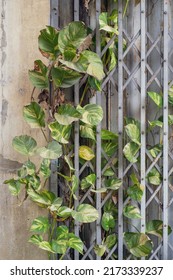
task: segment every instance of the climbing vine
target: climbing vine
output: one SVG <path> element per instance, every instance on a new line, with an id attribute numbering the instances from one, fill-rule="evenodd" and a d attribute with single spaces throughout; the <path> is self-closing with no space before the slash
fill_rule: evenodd
<path id="1" fill-rule="evenodd" d="M 102 164 L 104 168 L 102 176 L 102 186 L 99 190 L 95 187 L 97 178 L 96 174 L 92 168 L 88 168 L 88 173 L 80 179 L 75 175 L 74 160 L 74 123 L 79 123 L 80 142 L 79 151 L 79 161 L 81 166 L 88 162 L 95 166 L 96 148 L 96 128 L 103 119 L 103 110 L 101 106 L 89 103 L 89 96 L 93 96 L 97 91 L 101 91 L 101 83 L 105 75 L 104 70 L 108 73 L 114 69 L 117 63 L 118 53 L 118 30 L 117 11 L 113 10 L 109 16 L 106 12 L 100 14 L 101 46 L 102 50 L 110 40 L 112 41 L 102 59 L 94 52 L 94 40 L 92 31 L 81 22 L 72 22 L 61 30 L 48 26 L 40 32 L 38 39 L 39 52 L 48 60 L 47 64 L 40 60 L 34 61 L 34 69 L 29 71 L 29 78 L 34 87 L 31 97 L 31 102 L 23 107 L 23 118 L 32 129 L 40 129 L 46 142 L 45 147 L 39 147 L 36 141 L 32 136 L 26 135 L 15 136 L 12 142 L 13 148 L 25 157 L 25 161 L 22 167 L 17 171 L 17 176 L 5 181 L 12 195 L 17 196 L 20 200 L 21 192 L 25 192 L 25 199 L 29 198 L 40 207 L 47 209 L 49 215 L 37 217 L 33 220 L 30 230 L 33 234 L 28 241 L 51 254 L 59 254 L 61 259 L 63 259 L 69 247 L 83 254 L 85 240 L 74 234 L 74 222 L 78 222 L 80 225 L 93 222 L 100 218 L 103 232 L 103 239 L 101 244 L 95 244 L 94 250 L 96 254 L 104 258 L 107 254 L 107 250 L 112 249 L 117 243 L 118 189 L 123 187 L 121 180 L 117 177 L 118 161 L 115 155 L 118 148 L 118 135 L 106 129 L 101 129 L 101 136 L 102 150 L 107 157 L 115 157 L 110 164 L 102 156 Z M 152 242 L 149 233 L 162 238 L 163 223 L 159 220 L 148 221 L 146 228 L 146 234 L 142 233 L 132 224 L 134 232 L 124 232 L 124 241 L 127 248 L 135 258 L 147 257 L 152 251 Z M 145 186 L 141 185 L 137 174 L 134 172 L 130 174 L 130 185 L 124 193 L 124 198 L 129 198 L 123 210 L 123 214 L 127 223 L 132 219 L 141 219 L 139 206 Z M 124 158 L 129 162 L 139 164 L 140 138 L 140 121 L 125 117 L 125 135 L 126 143 L 123 150 Z M 110 192 L 110 198 L 105 203 L 100 217 L 97 209 L 90 203 L 80 203 L 75 209 L 74 202 L 79 199 L 76 194 L 77 190 L 84 192 L 90 190 L 95 201 L 98 193 L 104 195 Z M 66 189 L 65 196 L 58 195 L 48 190 L 48 183 L 52 172 L 51 167 L 51 160 L 58 159 L 57 175 Z M 85 82 L 79 103 L 76 107 L 69 99 L 64 89 L 70 88 L 78 83 L 85 78 Z M 161 176 L 157 169 L 153 168 L 147 175 L 147 180 L 152 184 L 158 186 L 161 181 Z M 149 96 L 160 109 L 162 105 L 162 95 L 149 91 Z M 162 148 L 162 143 L 160 142 L 150 148 L 151 156 L 156 157 Z M 162 122 L 161 118 L 148 122 L 150 134 L 155 126 L 162 127 Z M 39 155 L 41 164 L 37 167 L 32 160 L 33 155 Z M 39 89 L 40 93 L 36 99 L 35 89 Z M 173 123 L 173 118 L 169 115 L 169 122 Z M 124 49 L 127 44 L 124 40 Z M 169 234 L 172 229 L 168 228 Z M 170 93 L 170 104 L 172 98 Z"/>

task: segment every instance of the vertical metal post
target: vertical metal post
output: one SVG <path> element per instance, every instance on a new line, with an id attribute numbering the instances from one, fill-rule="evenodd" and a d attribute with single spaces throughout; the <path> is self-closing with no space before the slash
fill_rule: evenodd
<path id="1" fill-rule="evenodd" d="M 50 25 L 56 28 L 58 28 L 59 23 L 59 19 L 58 10 L 59 0 L 50 0 Z M 49 181 L 50 189 L 53 192 L 57 195 L 58 195 L 57 180 L 57 175 L 58 159 L 54 159 L 56 160 L 51 160 L 51 176 Z M 52 105 L 53 96 L 52 92 L 53 93 L 52 85 L 53 84 L 49 83 L 50 101 L 50 105 Z"/>
<path id="2" fill-rule="evenodd" d="M 142 215 L 141 222 L 141 232 L 145 233 L 146 213 L 146 191 L 145 187 L 146 183 L 145 181 L 146 173 L 145 175 L 146 165 L 146 152 L 145 154 L 146 148 L 146 73 L 145 75 L 146 67 L 146 11 L 145 0 L 141 0 L 141 109 L 140 107 L 141 115 L 141 150 L 140 154 L 141 160 L 140 166 L 141 172 L 141 185 L 145 186 L 144 187 L 144 189 L 143 196 L 141 202 L 141 217 Z"/>
<path id="3" fill-rule="evenodd" d="M 96 189 L 99 189 L 101 186 L 101 123 L 97 126 L 96 133 L 96 157 L 96 174 L 97 178 L 96 185 Z M 96 1 L 96 52 L 100 57 L 101 55 L 100 39 L 99 20 L 99 16 L 101 12 L 101 1 L 99 0 L 100 1 Z M 100 218 L 99 218 L 96 223 L 97 223 L 96 232 L 96 242 L 97 244 L 101 244 L 101 233 Z M 99 217 L 101 217 L 101 195 L 99 192 L 97 195 L 96 203 L 96 207 L 99 213 Z M 96 100 L 97 104 L 101 106 L 101 93 L 99 92 L 97 92 Z M 98 257 L 97 255 L 97 259 L 100 259 L 99 255 Z"/>
<path id="4" fill-rule="evenodd" d="M 59 22 L 59 14 L 58 16 L 59 10 L 59 0 L 50 0 L 50 25 L 56 28 L 58 28 Z"/>
<path id="5" fill-rule="evenodd" d="M 75 175 L 79 180 L 79 122 L 75 122 L 75 126 L 74 131 L 75 135 L 74 138 L 74 161 L 75 171 Z M 74 0 L 74 21 L 79 21 L 79 0 Z M 74 87 L 74 101 L 76 107 L 79 103 L 79 84 L 76 84 Z M 75 235 L 79 236 L 79 224 L 76 220 L 75 223 Z M 74 253 L 74 259 L 77 260 L 79 259 L 79 252 L 75 250 Z M 76 199 L 74 203 L 75 209 L 79 205 L 79 201 L 77 200 Z M 79 189 L 77 189 L 76 194 L 77 198 L 79 198 Z"/>
<path id="6" fill-rule="evenodd" d="M 118 42 L 118 131 L 119 135 L 118 148 L 118 176 L 122 181 L 123 179 L 123 152 L 122 154 L 123 146 L 123 35 L 122 14 L 122 0 L 118 0 L 118 25 L 119 29 Z M 120 187 L 120 188 L 118 192 L 118 259 L 121 260 L 123 259 L 123 187 Z"/>
<path id="7" fill-rule="evenodd" d="M 164 0 L 164 4 L 163 9 L 164 7 L 163 15 L 164 19 L 163 20 L 164 24 L 163 35 L 163 60 L 164 58 L 163 65 L 163 135 L 163 187 L 163 238 L 163 258 L 164 260 L 168 259 L 168 1 Z"/>

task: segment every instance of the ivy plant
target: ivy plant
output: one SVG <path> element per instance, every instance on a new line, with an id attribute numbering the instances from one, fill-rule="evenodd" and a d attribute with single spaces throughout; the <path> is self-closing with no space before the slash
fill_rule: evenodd
<path id="1" fill-rule="evenodd" d="M 15 136 L 12 142 L 13 148 L 25 157 L 23 165 L 18 171 L 16 176 L 5 181 L 12 195 L 21 200 L 24 191 L 25 194 L 23 200 L 30 199 L 40 207 L 47 209 L 47 215 L 37 217 L 33 220 L 30 230 L 32 234 L 28 241 L 51 254 L 58 254 L 62 260 L 68 250 L 73 249 L 83 254 L 84 242 L 81 237 L 75 235 L 73 226 L 76 221 L 80 225 L 94 222 L 99 218 L 103 239 L 101 244 L 95 244 L 94 250 L 97 255 L 105 258 L 108 250 L 116 246 L 118 239 L 116 230 L 117 226 L 118 212 L 117 204 L 118 200 L 118 189 L 122 187 L 122 181 L 117 177 L 118 161 L 117 157 L 118 143 L 118 135 L 114 132 L 105 129 L 101 129 L 102 167 L 102 185 L 100 189 L 96 189 L 96 183 L 97 177 L 94 169 L 89 166 L 95 166 L 96 151 L 96 128 L 101 122 L 103 118 L 103 110 L 101 106 L 89 103 L 87 92 L 91 90 L 93 95 L 97 91 L 101 91 L 101 83 L 105 75 L 114 69 L 117 62 L 118 34 L 117 11 L 113 10 L 111 14 L 101 13 L 99 18 L 101 34 L 101 48 L 105 47 L 109 40 L 113 40 L 102 59 L 93 51 L 94 41 L 92 31 L 79 21 L 72 22 L 60 30 L 50 26 L 40 31 L 38 39 L 38 47 L 44 58 L 44 62 L 40 60 L 34 61 L 34 69 L 29 71 L 29 78 L 34 88 L 31 97 L 31 102 L 23 107 L 23 118 L 31 129 L 37 129 L 41 131 L 47 145 L 40 147 L 31 135 L 21 135 Z M 146 233 L 134 232 L 124 232 L 124 243 L 131 254 L 137 258 L 146 257 L 152 252 L 152 242 L 149 235 L 162 236 L 163 223 L 159 220 L 148 221 Z M 140 185 L 140 179 L 135 172 L 130 174 L 130 184 L 125 193 L 125 198 L 129 198 L 123 210 L 124 217 L 127 221 L 133 219 L 141 219 L 140 210 L 140 204 L 145 186 Z M 123 151 L 124 159 L 133 164 L 138 164 L 140 147 L 140 122 L 130 118 L 125 118 L 125 131 L 124 138 L 126 142 Z M 98 193 L 104 197 L 110 193 L 109 199 L 104 203 L 101 218 L 97 209 L 90 203 L 80 203 L 75 209 L 75 200 L 79 200 L 77 194 L 78 190 L 83 193 L 90 192 L 95 200 Z M 74 127 L 77 122 L 79 126 L 80 141 L 79 150 L 79 161 L 81 165 L 88 163 L 88 172 L 80 178 L 75 175 L 74 160 Z M 48 189 L 48 184 L 51 173 L 51 161 L 58 158 L 57 176 L 66 188 L 65 196 L 57 195 Z M 65 89 L 70 88 L 79 83 L 82 79 L 86 79 L 80 98 L 79 104 L 75 105 L 71 102 Z M 162 179 L 157 169 L 153 168 L 147 175 L 148 182 L 154 185 L 159 185 Z M 161 95 L 150 92 L 149 96 L 160 109 L 163 102 Z M 149 152 L 154 158 L 161 152 L 161 143 L 150 148 Z M 161 127 L 161 119 L 150 122 L 151 129 L 157 125 Z M 36 155 L 40 158 L 40 164 L 36 166 L 32 158 Z M 36 89 L 40 91 L 37 99 L 35 92 Z M 170 102 L 172 102 L 172 97 L 170 93 Z M 124 49 L 127 44 L 124 40 Z M 172 122 L 172 116 L 168 119 Z M 169 234 L 172 229 L 168 228 Z M 113 253 L 114 258 L 118 257 Z M 47 64 L 44 63 L 47 58 Z"/>

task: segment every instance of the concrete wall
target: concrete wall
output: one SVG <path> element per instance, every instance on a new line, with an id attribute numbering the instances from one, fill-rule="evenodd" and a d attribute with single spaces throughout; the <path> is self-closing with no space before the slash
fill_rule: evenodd
<path id="1" fill-rule="evenodd" d="M 2 184 L 4 180 L 15 175 L 16 170 L 25 159 L 12 149 L 11 144 L 12 138 L 17 135 L 28 134 L 36 138 L 40 144 L 43 144 L 42 136 L 37 129 L 31 132 L 30 127 L 22 120 L 22 109 L 30 100 L 32 87 L 28 79 L 28 69 L 33 69 L 33 61 L 41 57 L 37 47 L 37 39 L 40 29 L 43 29 L 49 22 L 50 7 L 49 6 L 49 0 L 0 0 L 1 21 L 0 34 L 0 125 L 0 259 L 43 259 L 47 258 L 47 254 L 36 248 L 31 244 L 27 242 L 29 235 L 29 229 L 32 219 L 40 215 L 42 211 L 30 201 L 26 201 L 23 205 L 19 207 L 17 199 L 11 196 L 7 187 Z"/>

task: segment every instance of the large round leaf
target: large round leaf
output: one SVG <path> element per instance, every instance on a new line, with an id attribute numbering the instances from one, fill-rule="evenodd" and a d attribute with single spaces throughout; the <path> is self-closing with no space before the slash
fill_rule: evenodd
<path id="1" fill-rule="evenodd" d="M 105 231 L 109 231 L 110 229 L 115 228 L 115 219 L 112 214 L 108 212 L 104 212 L 102 218 L 101 224 L 103 228 Z"/>
<path id="2" fill-rule="evenodd" d="M 92 160 L 95 156 L 95 155 L 90 147 L 86 146 L 82 145 L 84 146 L 80 146 L 79 149 L 79 157 L 83 159 L 88 161 Z"/>
<path id="3" fill-rule="evenodd" d="M 82 115 L 81 121 L 87 124 L 92 125 L 98 125 L 101 121 L 103 118 L 103 111 L 102 107 L 96 104 L 89 104 L 83 107 L 79 106 L 78 105 L 77 109 Z"/>
<path id="4" fill-rule="evenodd" d="M 149 221 L 146 225 L 146 233 L 151 234 L 157 236 L 161 238 L 163 237 L 163 221 L 159 220 L 151 220 L 153 221 Z M 171 227 L 169 225 L 168 227 L 168 233 L 169 235 L 172 231 Z"/>
<path id="5" fill-rule="evenodd" d="M 141 217 L 139 208 L 136 207 L 132 205 L 126 205 L 123 210 L 124 217 L 125 215 L 127 218 L 134 219 L 140 219 Z"/>
<path id="6" fill-rule="evenodd" d="M 81 73 L 86 73 L 100 81 L 104 78 L 105 75 L 103 71 L 103 65 L 101 60 L 99 56 L 95 53 L 91 51 L 86 50 L 81 53 L 79 58 L 76 62 L 66 61 L 61 59 L 60 62 L 65 65 L 69 68 Z"/>
<path id="7" fill-rule="evenodd" d="M 78 206 L 77 209 L 72 211 L 72 217 L 76 220 L 82 223 L 88 223 L 93 222 L 98 219 L 99 215 L 97 210 L 92 206 L 88 204 L 82 204 Z"/>
<path id="8" fill-rule="evenodd" d="M 24 155 L 29 156 L 33 155 L 36 149 L 37 144 L 35 140 L 31 137 L 26 135 L 20 135 L 22 136 L 17 136 L 13 138 L 12 145 L 15 150 Z"/>
<path id="9" fill-rule="evenodd" d="M 52 68 L 51 72 L 52 76 L 52 78 L 54 82 L 57 87 L 66 88 L 70 87 L 74 85 L 78 82 L 81 77 L 81 74 L 72 70 L 66 69 L 59 67 L 55 67 L 57 68 Z"/>
<path id="10" fill-rule="evenodd" d="M 127 232 L 125 233 L 124 234 L 124 240 L 126 245 L 128 249 L 132 254 L 138 258 L 142 257 L 146 257 L 147 256 L 151 253 L 152 249 L 152 242 L 149 237 L 145 234 L 141 233 L 137 233 Z"/>
<path id="11" fill-rule="evenodd" d="M 71 125 L 66 126 L 62 125 L 57 122 L 54 122 L 49 124 L 49 130 L 50 128 L 52 138 L 61 143 L 66 144 L 67 144 L 71 133 Z"/>
<path id="12" fill-rule="evenodd" d="M 35 102 L 30 102 L 32 103 L 24 107 L 23 112 L 23 116 L 24 118 L 27 122 L 32 128 L 36 128 L 45 127 L 45 114 L 43 110 L 39 105 L 39 104 Z"/>
<path id="13" fill-rule="evenodd" d="M 72 49 L 77 49 L 85 39 L 87 36 L 87 31 L 86 27 L 83 22 L 77 22 L 77 21 L 71 23 L 59 32 L 59 36 L 58 41 L 59 48 L 62 53 L 64 53 L 65 50 Z"/>
<path id="14" fill-rule="evenodd" d="M 125 130 L 131 141 L 132 141 L 138 144 L 139 146 L 140 144 L 140 131 L 137 125 L 133 124 L 129 124 L 125 126 Z"/>
<path id="15" fill-rule="evenodd" d="M 63 125 L 68 125 L 75 121 L 77 121 L 81 118 L 81 114 L 70 104 L 64 104 L 60 106 L 59 105 L 58 111 L 59 112 L 55 113 L 55 118 L 58 122 L 59 123 Z"/>
<path id="16" fill-rule="evenodd" d="M 125 156 L 131 163 L 135 163 L 137 161 L 136 157 L 135 157 L 140 148 L 139 145 L 134 142 L 130 142 L 126 144 L 123 150 L 123 152 Z"/>
<path id="17" fill-rule="evenodd" d="M 55 58 L 58 52 L 58 31 L 54 27 L 48 26 L 47 27 L 39 32 L 41 33 L 38 38 L 38 42 L 39 48 L 45 57 L 45 55 L 44 53 L 47 53 L 49 58 Z"/>
<path id="18" fill-rule="evenodd" d="M 47 147 L 43 147 L 38 149 L 38 152 L 42 158 L 49 159 L 55 159 L 59 158 L 62 154 L 62 146 L 58 143 L 55 141 L 53 141 L 49 143 Z"/>

